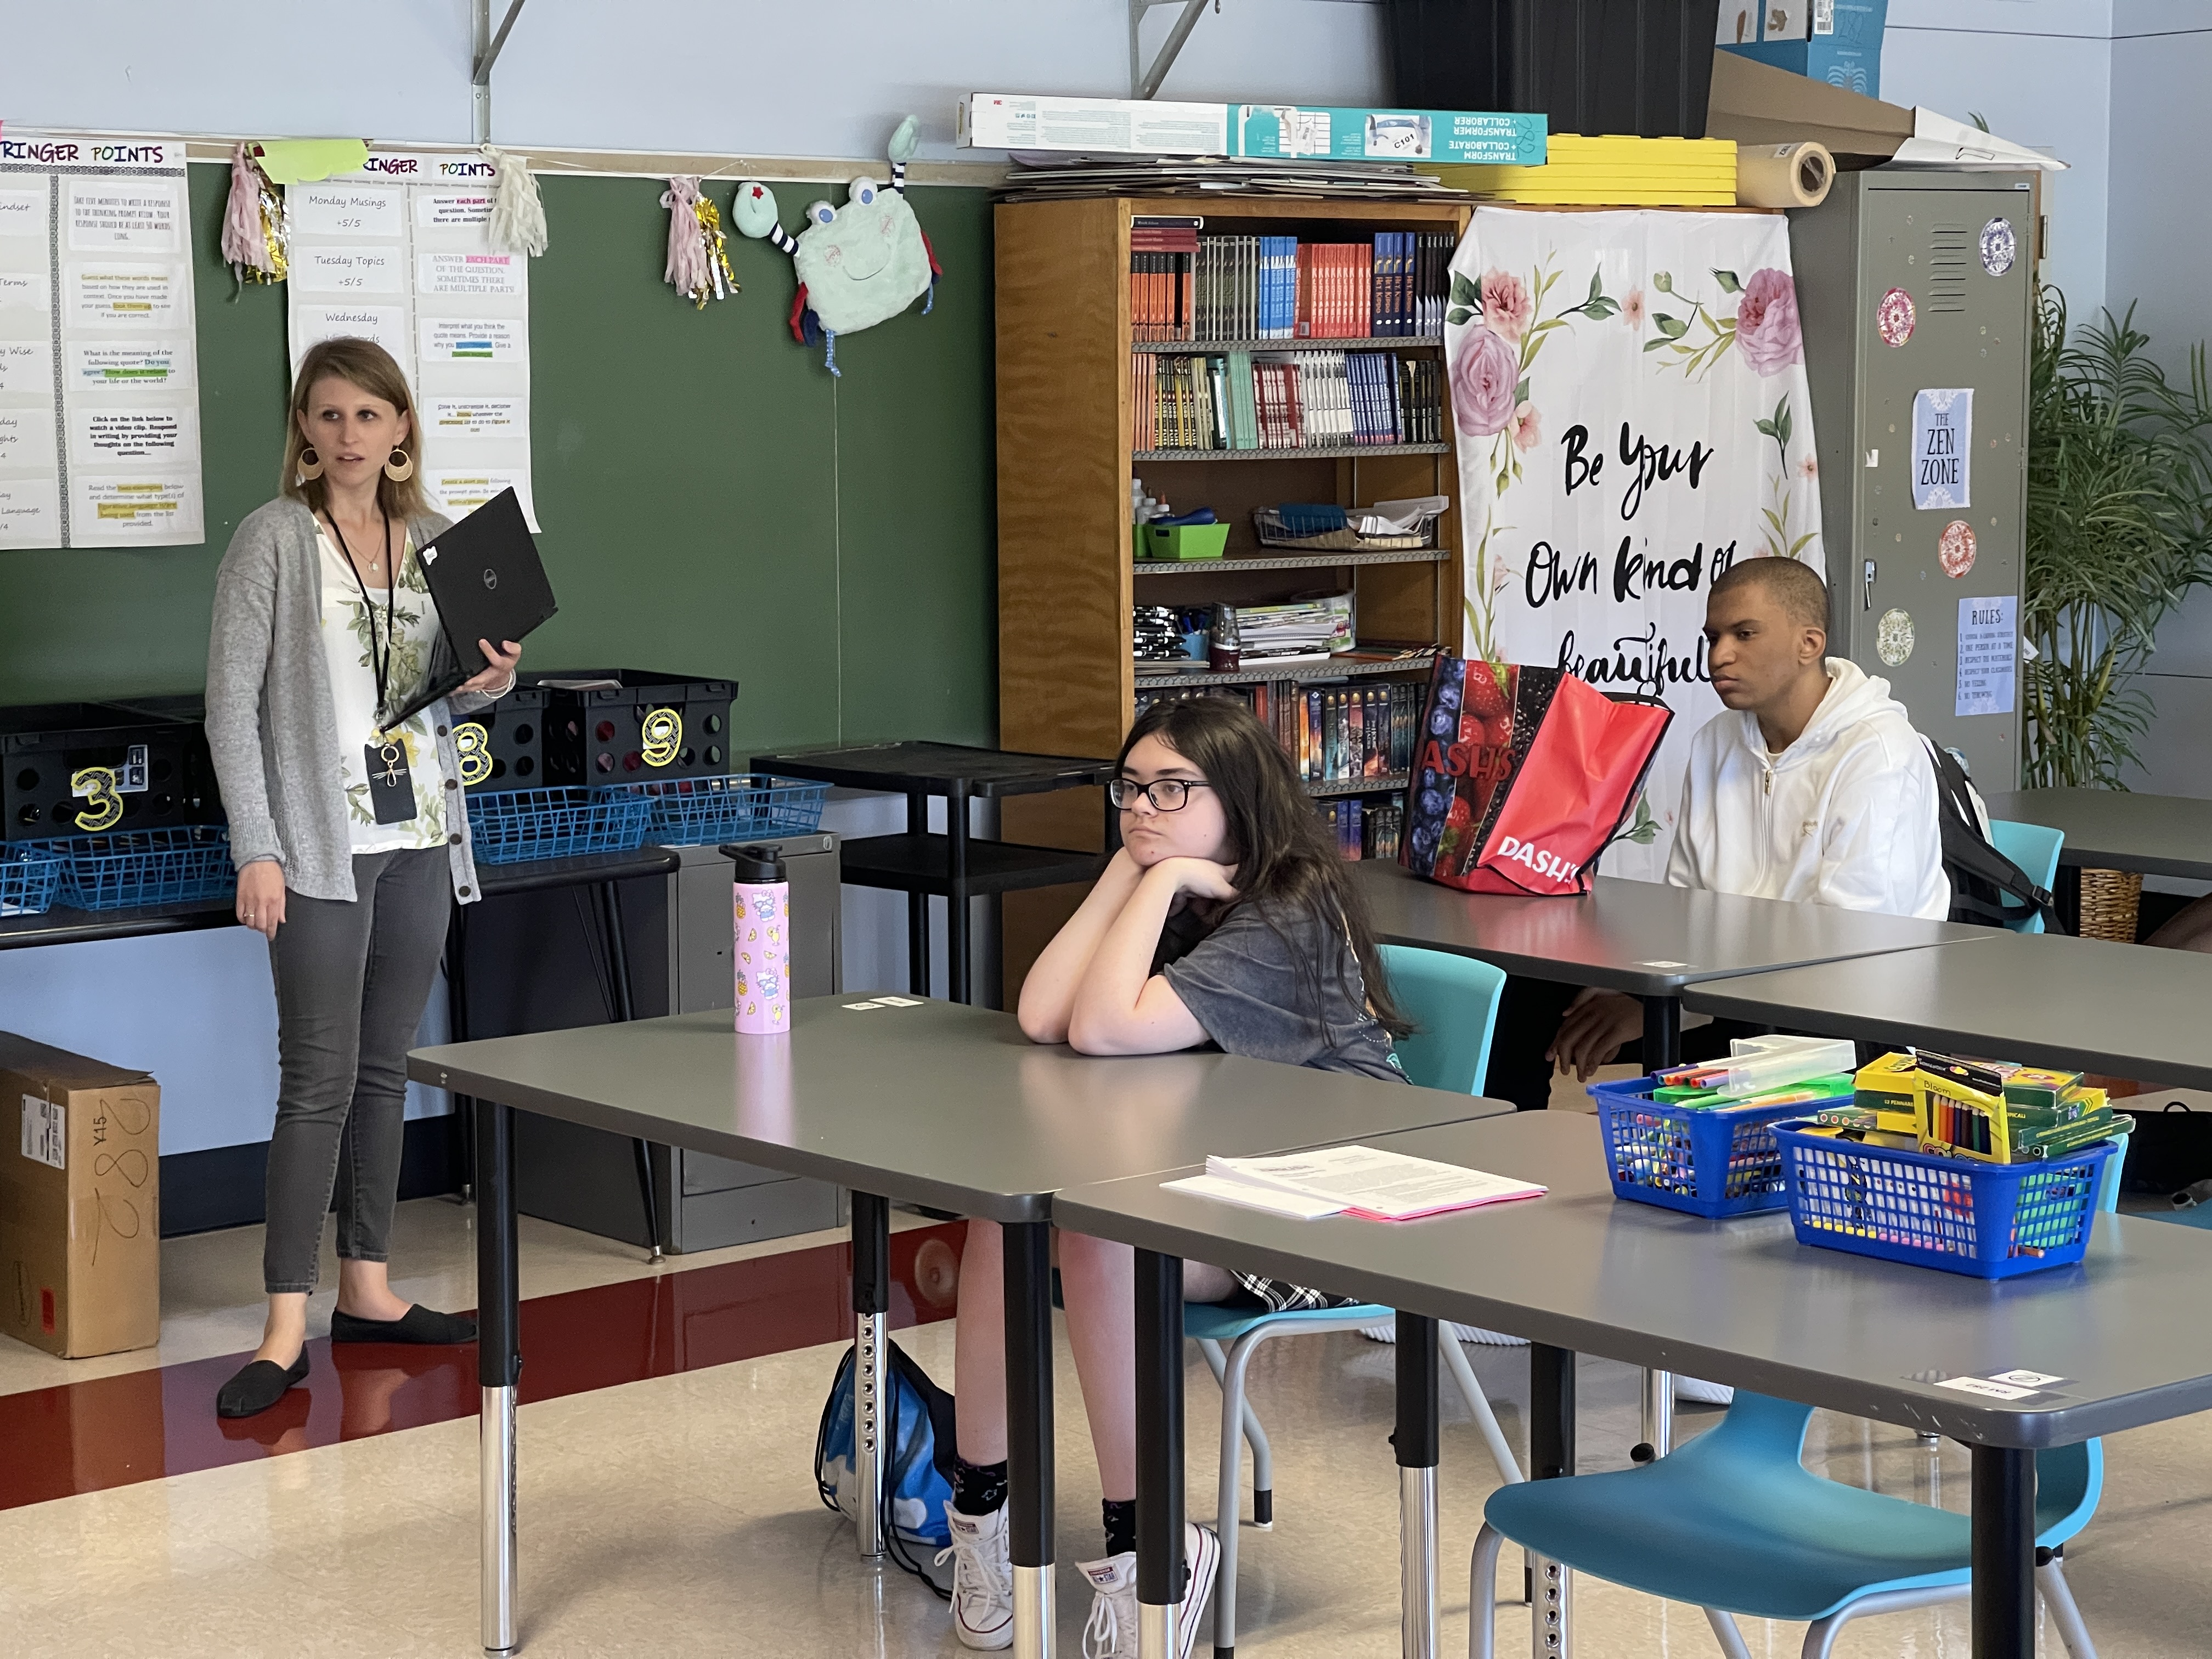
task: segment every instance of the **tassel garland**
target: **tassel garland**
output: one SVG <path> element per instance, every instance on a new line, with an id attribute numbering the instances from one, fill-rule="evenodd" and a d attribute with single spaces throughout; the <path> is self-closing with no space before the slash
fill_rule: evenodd
<path id="1" fill-rule="evenodd" d="M 289 272 L 289 231 L 284 199 L 252 155 L 249 145 L 241 142 L 234 149 L 231 181 L 219 248 L 240 287 L 246 279 L 267 284 L 284 281 Z"/>
<path id="2" fill-rule="evenodd" d="M 526 156 L 511 155 L 488 143 L 481 147 L 482 156 L 496 168 L 489 229 L 491 244 L 498 250 L 538 257 L 548 247 L 548 232 L 539 191 Z"/>
<path id="3" fill-rule="evenodd" d="M 702 310 L 709 300 L 725 299 L 739 289 L 728 262 L 719 209 L 699 192 L 700 177 L 680 175 L 670 177 L 670 188 L 659 200 L 672 212 L 665 279 Z"/>

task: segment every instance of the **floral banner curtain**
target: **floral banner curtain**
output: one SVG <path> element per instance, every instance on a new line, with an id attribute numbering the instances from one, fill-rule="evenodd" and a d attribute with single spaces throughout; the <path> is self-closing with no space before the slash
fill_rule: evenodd
<path id="1" fill-rule="evenodd" d="M 1601 689 L 1663 697 L 1677 715 L 1637 811 L 1631 840 L 1605 854 L 1603 872 L 1656 879 L 1663 877 L 1690 738 L 1722 707 L 1711 688 L 1701 630 L 1711 580 L 1739 558 L 1787 556 L 1822 568 L 1818 479 L 1786 222 L 1782 216 L 1654 211 L 1566 213 L 1480 208 L 1454 258 L 1446 340 L 1462 487 L 1466 653 L 1500 663 L 1559 665 Z"/>

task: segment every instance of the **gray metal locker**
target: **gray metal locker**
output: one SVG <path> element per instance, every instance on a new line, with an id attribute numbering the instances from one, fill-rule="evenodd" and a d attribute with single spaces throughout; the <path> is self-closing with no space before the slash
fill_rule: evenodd
<path id="1" fill-rule="evenodd" d="M 1796 285 L 1817 441 L 1831 615 L 1830 651 L 1887 680 L 1921 732 L 1961 753 L 1983 790 L 2015 788 L 2020 763 L 2019 606 L 2023 576 L 2027 377 L 2036 224 L 2031 179 L 2012 173 L 1884 168 L 1843 174 L 1821 207 L 1790 213 Z M 1967 645 L 1967 675 L 1960 678 L 1960 642 Z"/>

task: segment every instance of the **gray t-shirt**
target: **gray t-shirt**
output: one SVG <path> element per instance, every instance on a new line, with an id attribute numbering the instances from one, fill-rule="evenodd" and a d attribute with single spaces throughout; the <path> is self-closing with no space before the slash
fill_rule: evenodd
<path id="1" fill-rule="evenodd" d="M 1248 902 L 1236 905 L 1214 926 L 1188 907 L 1164 924 L 1154 964 L 1217 1046 L 1229 1054 L 1405 1082 L 1388 1032 L 1366 1010 L 1364 980 L 1342 932 L 1323 928 L 1310 913 L 1285 906 Z M 1312 1007 L 1313 980 L 1307 963 L 1319 967 L 1321 1005 L 1318 1020 Z"/>

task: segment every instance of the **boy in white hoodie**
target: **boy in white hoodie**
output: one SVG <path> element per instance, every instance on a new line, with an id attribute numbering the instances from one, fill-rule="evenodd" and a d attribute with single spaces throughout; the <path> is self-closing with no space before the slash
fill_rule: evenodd
<path id="1" fill-rule="evenodd" d="M 1826 589 L 1816 571 L 1790 559 L 1756 558 L 1731 566 L 1712 586 L 1705 633 L 1711 684 L 1726 708 L 1693 737 L 1667 877 L 1669 884 L 1937 920 L 1948 915 L 1951 891 L 1942 869 L 1936 781 L 1927 750 L 1884 680 L 1869 677 L 1851 661 L 1826 658 Z M 1571 1004 L 1547 1056 L 1586 1080 L 1642 1030 L 1642 1006 L 1632 998 L 1587 988 Z"/>

